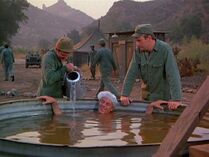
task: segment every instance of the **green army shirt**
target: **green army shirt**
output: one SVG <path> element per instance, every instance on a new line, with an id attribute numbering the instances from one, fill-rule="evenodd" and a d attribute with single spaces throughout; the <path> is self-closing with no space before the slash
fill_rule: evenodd
<path id="1" fill-rule="evenodd" d="M 93 63 L 94 58 L 97 52 L 95 51 L 97 50 L 94 50 L 90 52 L 89 55 L 89 56 L 88 60 L 89 58 L 88 62 L 91 66 Z"/>
<path id="2" fill-rule="evenodd" d="M 107 48 L 102 47 L 102 48 L 99 49 L 96 54 L 93 61 L 93 66 L 96 66 L 94 65 L 99 64 L 100 66 L 100 71 L 103 77 L 104 76 L 110 76 L 112 71 L 112 70 L 116 70 L 117 69 L 116 64 L 113 57 L 111 50 Z"/>
<path id="3" fill-rule="evenodd" d="M 139 48 L 136 50 L 131 62 L 127 73 L 125 79 L 123 88 L 122 93 L 123 96 L 129 96 L 131 92 L 134 83 L 137 76 L 141 76 L 140 77 L 146 86 L 147 91 L 147 95 L 144 99 L 149 101 L 162 100 L 181 100 L 182 97 L 181 92 L 181 85 L 179 72 L 171 47 L 166 43 L 162 41 L 158 40 L 156 40 L 156 44 L 152 52 L 149 54 L 145 52 L 140 52 Z"/>
<path id="4" fill-rule="evenodd" d="M 51 50 L 45 54 L 42 61 L 42 75 L 39 87 L 37 94 L 40 96 L 47 95 L 47 96 L 51 96 L 57 98 L 62 98 L 63 96 L 62 86 L 65 72 L 67 72 L 67 70 L 66 66 L 63 65 L 61 61 L 58 57 L 55 51 L 56 50 Z"/>
<path id="5" fill-rule="evenodd" d="M 0 62 L 6 66 L 10 65 L 14 63 L 14 57 L 13 52 L 11 48 L 5 48 L 2 50 L 1 59 L 2 61 Z"/>
<path id="6" fill-rule="evenodd" d="M 4 48 L 4 46 L 0 46 L 0 60 L 1 62 L 2 52 Z"/>

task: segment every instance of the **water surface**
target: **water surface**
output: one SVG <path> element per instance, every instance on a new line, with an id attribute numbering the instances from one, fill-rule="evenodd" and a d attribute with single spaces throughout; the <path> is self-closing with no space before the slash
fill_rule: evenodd
<path id="1" fill-rule="evenodd" d="M 102 115 L 96 112 L 88 111 L 81 111 L 73 114 L 71 113 L 66 113 L 61 116 L 43 115 L 17 118 L 0 121 L 0 137 L 3 138 L 23 142 L 35 143 L 50 144 L 58 144 L 65 145 L 82 147 L 97 146 L 111 146 L 134 145 L 160 143 L 167 133 L 169 129 L 173 126 L 175 122 L 178 117 L 173 115 L 161 114 L 154 114 L 150 116 L 146 116 L 142 113 L 122 112 L 116 112 L 109 114 Z M 201 123 L 195 130 L 189 140 L 200 140 L 209 139 L 209 128 L 208 123 Z"/>

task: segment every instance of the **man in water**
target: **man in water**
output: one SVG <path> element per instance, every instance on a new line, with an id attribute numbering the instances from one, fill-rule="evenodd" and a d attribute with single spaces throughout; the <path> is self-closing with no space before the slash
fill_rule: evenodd
<path id="1" fill-rule="evenodd" d="M 106 114 L 111 112 L 114 111 L 115 106 L 118 102 L 115 95 L 108 91 L 101 91 L 97 96 L 99 102 L 98 111 L 98 112 L 102 114 Z M 62 113 L 61 109 L 59 107 L 58 103 L 56 99 L 50 96 L 41 96 L 36 98 L 43 101 L 43 104 L 50 104 L 52 105 L 53 113 L 56 115 L 61 115 Z"/>
<path id="2" fill-rule="evenodd" d="M 110 113 L 110 112 L 114 111 L 115 107 L 116 104 L 117 106 L 118 102 L 116 96 L 112 93 L 108 91 L 101 91 L 97 96 L 97 97 L 99 101 L 99 103 L 98 112 L 102 114 Z"/>

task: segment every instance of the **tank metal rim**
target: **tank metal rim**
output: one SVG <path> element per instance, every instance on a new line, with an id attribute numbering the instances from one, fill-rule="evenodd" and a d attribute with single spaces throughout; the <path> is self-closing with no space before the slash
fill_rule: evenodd
<path id="1" fill-rule="evenodd" d="M 80 154 L 85 154 L 86 157 L 96 157 L 100 156 L 109 157 L 113 157 L 117 156 L 124 157 L 134 157 L 139 156 L 143 157 L 147 156 L 148 157 L 156 151 L 160 144 L 161 143 L 145 144 L 140 145 L 116 146 L 109 146 L 83 147 L 73 146 L 54 144 L 44 144 L 23 142 L 11 140 L 0 138 L 0 153 L 3 152 L 16 154 L 33 156 L 35 151 L 35 156 L 45 157 L 60 156 L 64 157 L 69 156 L 78 157 L 83 155 Z M 0 103 L 0 120 L 13 117 L 8 114 L 14 113 L 19 116 L 32 115 L 46 114 L 46 111 L 50 111 L 48 113 L 52 114 L 50 105 L 42 105 L 41 101 L 34 99 L 21 99 L 17 100 L 7 101 Z M 128 111 L 144 112 L 148 104 L 147 102 L 134 102 L 130 107 L 117 106 L 116 110 L 123 111 L 130 110 Z M 87 109 L 94 109 L 97 102 L 95 99 L 91 99 L 87 100 L 80 100 L 76 101 L 76 108 L 81 109 L 88 107 Z M 63 99 L 58 99 L 61 109 L 66 110 L 71 109 L 70 105 L 65 105 L 70 102 Z M 172 112 L 163 112 L 167 114 L 172 114 Z M 180 112 L 176 112 L 175 114 L 180 114 Z M 154 111 L 159 113 L 159 110 Z M 40 153 L 42 151 L 45 153 Z M 81 103 L 85 102 L 85 104 Z"/>

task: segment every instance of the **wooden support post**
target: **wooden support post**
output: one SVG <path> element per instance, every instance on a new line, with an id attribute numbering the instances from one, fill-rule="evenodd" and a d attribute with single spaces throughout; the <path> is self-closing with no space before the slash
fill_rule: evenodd
<path id="1" fill-rule="evenodd" d="M 119 75 L 120 81 L 123 81 L 125 77 L 126 73 L 126 67 L 125 63 L 126 57 L 126 41 L 124 40 L 120 40 L 119 43 L 119 51 L 120 55 L 121 59 L 120 57 L 119 73 L 120 77 Z"/>
<path id="2" fill-rule="evenodd" d="M 187 107 L 186 108 L 177 120 L 173 127 L 170 130 L 164 139 L 162 143 L 157 151 L 153 156 L 154 157 L 174 157 L 176 156 L 187 141 L 190 136 L 195 128 L 199 123 L 199 122 L 204 115 L 207 111 L 209 107 L 209 76 L 208 76 L 192 100 L 191 104 Z"/>

